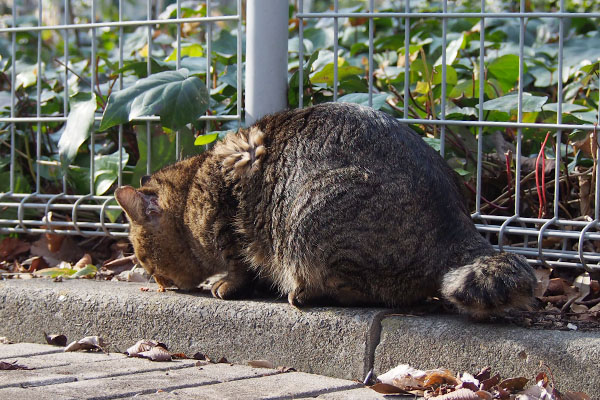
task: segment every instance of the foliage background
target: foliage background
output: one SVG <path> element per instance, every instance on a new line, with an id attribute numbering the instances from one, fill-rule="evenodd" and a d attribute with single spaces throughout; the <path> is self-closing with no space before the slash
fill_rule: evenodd
<path id="1" fill-rule="evenodd" d="M 180 157 L 202 152 L 227 131 L 238 128 L 238 121 L 197 122 L 198 115 L 235 115 L 237 106 L 236 23 L 212 23 L 211 64 L 207 69 L 207 24 L 185 23 L 181 26 L 182 48 L 181 66 L 188 71 L 175 80 L 182 89 L 207 101 L 181 105 L 183 109 L 161 111 L 161 123 L 151 123 L 149 136 L 146 123 L 130 122 L 131 112 L 105 124 L 121 78 L 124 90 L 141 80 L 155 80 L 176 71 L 176 25 L 152 26 L 153 47 L 147 47 L 148 27 L 128 27 L 123 29 L 123 67 L 119 67 L 119 29 L 102 27 L 95 31 L 96 57 L 91 59 L 93 38 L 91 30 L 42 31 L 41 71 L 37 69 L 37 32 L 18 32 L 16 59 L 11 58 L 10 34 L 0 34 L 0 117 L 10 117 L 11 69 L 16 66 L 16 117 L 36 117 L 38 74 L 42 82 L 40 103 L 42 116 L 63 116 L 67 106 L 70 122 L 16 123 L 15 151 L 16 193 L 35 191 L 37 163 L 40 167 L 42 193 L 60 193 L 65 175 L 67 193 L 90 194 L 91 131 L 94 137 L 95 172 L 92 178 L 94 195 L 111 194 L 122 169 L 122 184 L 136 184 L 147 169 L 147 137 L 151 137 L 151 171 L 176 160 L 175 129 L 181 133 Z M 442 23 L 438 18 L 411 18 L 410 71 L 410 98 L 404 100 L 404 20 L 391 18 L 375 18 L 374 71 L 368 71 L 368 21 L 358 18 L 339 18 L 339 101 L 367 103 L 368 75 L 374 74 L 374 107 L 401 118 L 405 100 L 408 104 L 409 118 L 438 119 L 441 114 L 441 69 Z M 517 121 L 519 20 L 515 18 L 485 18 L 485 71 L 479 71 L 480 20 L 476 18 L 448 19 L 446 119 L 477 120 L 480 76 L 485 78 L 484 119 L 488 121 Z M 560 163 L 555 163 L 556 133 L 540 129 L 523 129 L 522 216 L 547 216 L 552 213 L 553 169 L 560 168 L 561 180 L 560 217 L 575 219 L 592 215 L 595 155 L 589 132 L 563 132 L 560 142 Z M 564 20 L 563 97 L 562 123 L 597 124 L 599 104 L 598 70 L 600 51 L 599 19 L 575 18 Z M 557 123 L 558 81 L 558 41 L 559 23 L 557 18 L 527 18 L 525 29 L 523 122 Z M 483 212 L 507 215 L 514 214 L 515 129 L 483 128 Z M 333 99 L 333 19 L 306 19 L 304 29 L 304 107 Z M 463 177 L 473 210 L 478 130 L 470 126 L 447 126 L 445 159 Z M 291 1 L 289 25 L 289 106 L 298 107 L 298 23 L 295 3 Z M 0 192 L 8 191 L 10 124 L 0 122 Z M 90 0 L 70 0 L 70 24 L 91 22 Z M 62 1 L 43 1 L 45 25 L 63 24 Z M 96 21 L 118 20 L 118 1 L 96 1 Z M 37 9 L 24 1 L 19 6 L 17 26 L 37 25 Z M 599 12 L 600 3 L 592 0 L 570 0 L 565 2 L 568 12 Z M 145 2 L 124 1 L 124 19 L 146 19 Z M 207 16 L 205 1 L 182 1 L 183 17 Z M 430 145 L 439 148 L 439 129 L 432 125 L 412 125 Z M 175 4 L 153 1 L 153 19 L 175 18 Z M 526 11 L 557 11 L 558 1 L 526 0 Z M 449 11 L 480 12 L 480 1 L 449 1 Z M 486 1 L 486 11 L 519 11 L 517 2 Z M 442 2 L 410 1 L 412 11 L 442 11 Z M 222 1 L 212 7 L 212 15 L 235 14 L 235 1 Z M 404 11 L 404 1 L 376 1 L 376 11 Z M 542 152 L 545 163 L 546 186 L 535 183 L 535 164 Z M 11 2 L 0 2 L 0 25 L 12 27 Z M 367 11 L 368 1 L 340 1 L 340 11 Z M 313 11 L 326 11 L 332 7 L 331 1 L 312 1 Z M 41 130 L 41 160 L 35 160 L 37 129 Z M 123 149 L 118 148 L 118 122 L 123 124 Z M 64 43 L 68 38 L 69 62 L 64 64 Z M 151 108 L 137 110 L 137 117 L 152 114 Z M 168 104 L 171 100 L 164 90 L 158 99 Z M 147 73 L 147 58 L 151 59 L 151 77 Z M 146 92 L 129 95 L 131 102 Z M 200 89 L 209 81 L 207 94 Z M 119 150 L 123 161 L 119 166 Z"/>

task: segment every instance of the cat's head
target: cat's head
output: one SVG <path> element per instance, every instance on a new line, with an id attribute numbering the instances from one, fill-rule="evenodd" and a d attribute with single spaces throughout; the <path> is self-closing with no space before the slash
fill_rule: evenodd
<path id="1" fill-rule="evenodd" d="M 147 272 L 152 275 L 161 287 L 174 285 L 182 289 L 192 289 L 208 277 L 209 273 L 200 265 L 185 241 L 185 235 L 182 231 L 181 216 L 169 206 L 168 196 L 162 188 L 149 184 L 137 189 L 130 186 L 119 187 L 115 192 L 115 198 L 124 210 L 130 222 L 130 237 L 137 259 Z"/>

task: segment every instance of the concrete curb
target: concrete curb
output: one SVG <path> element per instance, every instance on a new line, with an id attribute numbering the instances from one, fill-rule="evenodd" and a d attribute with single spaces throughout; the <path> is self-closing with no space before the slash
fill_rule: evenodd
<path id="1" fill-rule="evenodd" d="M 550 367 L 559 389 L 585 392 L 593 398 L 600 398 L 600 374 L 597 369 L 600 356 L 600 333 L 531 330 L 509 326 L 472 323 L 461 316 L 434 316 L 418 317 L 391 315 L 391 310 L 371 308 L 312 308 L 300 311 L 281 301 L 263 300 L 225 301 L 213 299 L 207 294 L 189 294 L 177 292 L 158 293 L 141 291 L 142 284 L 75 280 L 57 283 L 42 279 L 26 280 L 9 280 L 0 282 L 0 334 L 14 341 L 43 343 L 43 332 L 65 334 L 70 340 L 89 335 L 100 335 L 112 344 L 112 351 L 123 351 L 141 337 L 165 342 L 171 351 L 190 354 L 201 352 L 215 359 L 226 357 L 229 362 L 241 363 L 256 359 L 266 359 L 278 365 L 293 367 L 300 371 L 340 378 L 361 380 L 373 366 L 377 374 L 404 362 L 421 369 L 444 367 L 456 372 L 474 372 L 488 365 L 505 377 L 524 376 L 532 380 L 538 372 L 546 370 L 540 363 Z"/>

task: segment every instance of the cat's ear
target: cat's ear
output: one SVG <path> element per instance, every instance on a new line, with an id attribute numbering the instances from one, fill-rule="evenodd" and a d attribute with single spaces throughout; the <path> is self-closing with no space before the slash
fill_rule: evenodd
<path id="1" fill-rule="evenodd" d="M 115 189 L 115 197 L 120 206 L 122 207 L 131 221 L 140 224 L 153 218 L 160 215 L 162 211 L 158 204 L 158 196 L 154 194 L 149 194 L 143 193 L 130 186 L 125 186 Z"/>
<path id="2" fill-rule="evenodd" d="M 140 186 L 142 186 L 144 185 L 150 180 L 151 176 L 149 175 L 145 175 L 140 178 Z"/>

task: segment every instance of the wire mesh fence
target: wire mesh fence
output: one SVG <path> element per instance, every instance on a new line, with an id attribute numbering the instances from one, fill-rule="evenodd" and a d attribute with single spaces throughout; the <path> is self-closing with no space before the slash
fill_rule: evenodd
<path id="1" fill-rule="evenodd" d="M 597 125 L 599 109 L 600 3 L 581 1 L 496 2 L 387 0 L 312 2 L 297 0 L 289 19 L 289 106 L 300 107 L 324 101 L 354 101 L 385 110 L 415 128 L 463 176 L 476 226 L 498 248 L 522 254 L 533 262 L 599 271 L 600 254 L 598 164 Z M 38 1 L 31 5 L 26 2 L 0 3 L 3 16 L 0 34 L 0 138 L 3 149 L 0 159 L 0 232 L 127 236 L 127 227 L 111 194 L 114 186 L 132 183 L 163 164 L 189 154 L 190 139 L 201 133 L 236 128 L 242 121 L 242 1 L 178 1 L 163 7 L 162 2 L 148 0 L 128 11 L 126 0 L 107 12 L 113 3 L 101 1 Z M 133 118 L 133 123 L 83 137 L 80 144 L 88 148 L 67 161 L 57 155 L 60 137 L 80 105 L 78 95 L 94 93 L 97 100 L 96 128 L 108 94 L 131 86 L 138 80 L 155 72 L 186 68 L 204 78 L 211 97 L 209 112 L 195 126 L 163 133 L 158 115 Z"/>
<path id="2" fill-rule="evenodd" d="M 198 133 L 217 130 L 226 126 L 238 127 L 241 119 L 241 70 L 236 67 L 242 65 L 241 0 L 215 5 L 210 1 L 178 2 L 164 6 L 162 1 L 115 2 L 97 1 L 14 1 L 0 3 L 2 18 L 0 24 L 0 123 L 1 156 L 0 233 L 54 233 L 89 236 L 126 236 L 128 227 L 112 195 L 114 186 L 131 183 L 161 166 L 197 151 L 193 142 Z M 212 98 L 208 110 L 195 126 L 164 133 L 159 125 L 160 116 L 140 116 L 131 119 L 131 124 L 101 132 L 97 129 L 109 95 L 134 85 L 139 79 L 159 71 L 178 70 L 182 67 L 204 79 Z M 93 113 L 91 133 L 86 137 L 85 105 Z M 61 143 L 63 133 L 69 129 L 71 143 Z M 65 147 L 76 150 L 70 157 Z M 82 96 L 89 100 L 78 102 Z M 78 152 L 79 146 L 88 148 Z"/>
<path id="3" fill-rule="evenodd" d="M 597 184 L 598 166 L 597 125 L 599 109 L 598 65 L 600 44 L 597 28 L 578 30 L 582 23 L 598 24 L 600 6 L 591 2 L 586 7 L 568 10 L 565 2 L 477 2 L 384 2 L 371 0 L 340 9 L 339 0 L 334 0 L 329 9 L 318 12 L 298 12 L 298 50 L 300 63 L 294 97 L 300 106 L 317 101 L 321 96 L 333 101 L 361 102 L 370 106 L 391 106 L 398 119 L 414 127 L 452 163 L 456 161 L 457 147 L 473 147 L 473 153 L 461 152 L 463 164 L 454 169 L 465 176 L 465 184 L 472 192 L 472 215 L 477 227 L 497 248 L 522 254 L 535 263 L 600 270 L 600 235 L 598 231 L 600 192 Z M 331 27 L 330 81 L 327 85 L 312 63 L 324 57 L 309 50 L 316 42 L 314 28 Z M 360 97 L 347 95 L 350 81 L 344 79 L 351 67 L 362 67 L 366 72 Z M 385 26 L 385 20 L 396 36 L 393 44 L 375 38 L 374 31 Z M 544 85 L 554 94 L 552 98 L 539 96 L 542 76 L 550 74 L 550 83 Z M 580 162 L 580 149 L 573 143 L 584 138 L 587 162 Z M 490 172 L 489 162 L 507 166 L 499 173 Z M 456 95 L 456 88 L 461 85 L 472 92 Z M 456 58 L 459 52 L 465 53 L 468 64 Z M 488 190 L 498 181 L 502 181 L 501 190 Z M 585 32 L 584 42 L 578 42 L 577 32 Z M 304 10 L 304 1 L 298 0 L 298 10 Z M 458 24 L 466 26 L 457 38 Z M 461 145 L 467 135 L 473 144 Z M 572 75 L 580 73 L 586 77 L 580 81 Z M 485 150 L 495 141 L 496 151 Z M 553 118 L 541 115 L 551 109 Z M 509 75 L 514 75 L 514 82 L 505 82 Z M 552 40 L 540 40 L 541 35 L 548 35 Z M 423 49 L 438 48 L 427 55 Z M 587 115 L 575 114 L 574 110 L 585 111 Z M 386 57 L 390 49 L 397 57 Z M 540 100 L 539 105 L 532 106 L 531 100 Z M 434 65 L 429 59 L 433 54 L 437 60 Z M 470 178 L 465 164 L 472 169 Z M 573 95 L 574 90 L 585 95 Z"/>

